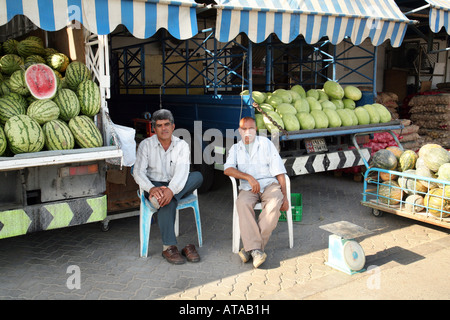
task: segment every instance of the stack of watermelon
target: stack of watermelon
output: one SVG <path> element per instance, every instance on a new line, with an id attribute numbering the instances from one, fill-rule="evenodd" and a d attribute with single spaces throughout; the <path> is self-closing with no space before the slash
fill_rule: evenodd
<path id="1" fill-rule="evenodd" d="M 450 216 L 450 152 L 437 144 L 426 144 L 419 149 L 418 153 L 411 150 L 402 151 L 398 146 L 392 146 L 375 152 L 371 160 L 371 166 L 393 171 L 398 171 L 399 174 L 379 172 L 379 178 L 382 182 L 379 187 L 378 194 L 381 195 L 380 201 L 391 204 L 398 204 L 404 201 L 404 206 L 407 210 L 418 212 L 427 209 L 430 214 L 440 218 L 442 213 L 443 218 Z M 443 183 L 438 183 L 427 180 L 427 178 L 437 179 Z M 399 173 L 403 172 L 411 176 L 411 177 Z"/>
<path id="2" fill-rule="evenodd" d="M 257 91 L 252 91 L 252 98 L 274 121 L 284 129 L 288 131 L 319 129 L 346 126 L 364 125 L 378 123 L 383 123 L 391 121 L 391 114 L 385 106 L 377 103 L 356 107 L 356 102 L 362 98 L 362 92 L 357 88 L 353 86 L 346 86 L 344 89 L 339 83 L 332 81 L 326 81 L 321 89 L 311 89 L 307 91 L 300 85 L 294 85 L 290 90 L 282 89 L 278 89 L 273 92 L 266 93 Z M 255 114 L 258 130 L 266 129 L 270 132 L 278 129 L 267 117 L 260 113 Z M 241 92 L 241 96 L 248 94 L 248 90 Z"/>
<path id="3" fill-rule="evenodd" d="M 71 62 L 67 56 L 51 48 L 45 48 L 41 39 L 33 35 L 21 41 L 10 39 L 6 40 L 0 47 L 0 156 L 12 155 L 21 153 L 36 152 L 43 150 L 63 150 L 77 148 L 88 148 L 99 147 L 103 145 L 102 135 L 93 120 L 94 116 L 99 113 L 101 105 L 100 92 L 98 85 L 92 80 L 91 72 L 83 63 L 75 61 Z"/>

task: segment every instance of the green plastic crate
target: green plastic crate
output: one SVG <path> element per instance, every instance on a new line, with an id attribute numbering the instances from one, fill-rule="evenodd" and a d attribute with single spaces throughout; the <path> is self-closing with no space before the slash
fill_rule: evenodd
<path id="1" fill-rule="evenodd" d="M 291 193 L 291 209 L 293 221 L 301 221 L 302 219 L 302 195 L 298 193 Z M 287 221 L 286 215 L 286 211 L 281 211 L 281 215 L 280 216 L 279 221 Z"/>

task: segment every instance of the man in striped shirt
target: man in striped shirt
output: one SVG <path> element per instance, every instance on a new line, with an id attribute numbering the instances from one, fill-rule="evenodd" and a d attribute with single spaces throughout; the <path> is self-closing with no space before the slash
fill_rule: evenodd
<path id="1" fill-rule="evenodd" d="M 198 172 L 189 172 L 190 164 L 190 149 L 188 143 L 172 134 L 175 128 L 173 114 L 168 110 L 162 109 L 155 112 L 152 117 L 152 126 L 156 134 L 144 140 L 140 143 L 137 151 L 136 160 L 133 171 L 133 176 L 136 182 L 145 193 L 155 210 L 158 210 L 157 215 L 158 224 L 161 232 L 163 247 L 162 256 L 168 261 L 175 264 L 181 264 L 185 262 L 183 255 L 191 262 L 198 262 L 200 258 L 193 244 L 188 245 L 183 249 L 181 255 L 176 246 L 177 242 L 174 229 L 177 204 L 179 200 L 201 186 L 204 177 Z"/>

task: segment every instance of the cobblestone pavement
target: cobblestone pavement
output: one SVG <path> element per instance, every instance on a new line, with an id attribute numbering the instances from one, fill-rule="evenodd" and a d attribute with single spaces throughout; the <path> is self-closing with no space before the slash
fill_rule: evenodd
<path id="1" fill-rule="evenodd" d="M 420 270 L 414 263 L 449 267 L 447 246 L 449 237 L 449 230 L 389 214 L 378 217 L 372 216 L 371 209 L 360 205 L 363 183 L 354 181 L 351 177 L 336 177 L 331 173 L 299 176 L 291 179 L 292 191 L 303 195 L 303 218 L 301 222 L 294 222 L 294 248 L 289 249 L 286 222 L 279 222 L 266 249 L 268 258 L 260 268 L 254 269 L 250 263 L 244 265 L 236 254 L 231 253 L 232 207 L 231 183 L 228 178 L 219 175 L 215 188 L 210 192 L 200 195 L 200 206 L 203 234 L 203 248 L 197 248 L 202 258 L 201 262 L 172 265 L 161 258 L 162 245 L 158 228 L 153 224 L 148 258 L 139 258 L 139 246 L 138 217 L 110 221 L 110 231 L 102 232 L 99 223 L 94 223 L 0 240 L 0 299 L 72 299 L 76 300 L 93 299 L 209 300 L 304 299 L 374 298 L 405 299 L 404 295 L 394 290 L 388 296 L 374 295 L 367 290 L 368 271 L 351 276 L 326 266 L 328 251 L 328 232 L 318 228 L 322 225 L 345 220 L 372 231 L 372 234 L 358 239 L 366 254 L 366 266 L 375 265 L 389 267 L 386 272 L 397 279 L 404 277 L 404 284 L 408 279 L 407 266 Z M 197 244 L 195 224 L 191 208 L 180 213 L 180 223 L 179 250 L 187 243 Z M 450 282 L 448 276 L 440 277 L 438 273 L 424 271 L 422 275 L 412 272 L 418 278 L 413 281 L 426 287 L 426 275 L 434 274 L 433 282 L 448 288 Z M 450 299 L 450 293 L 447 289 L 438 296 L 428 295 L 410 297 Z M 361 295 L 343 295 L 344 290 L 351 294 L 360 289 Z M 396 256 L 400 263 L 395 265 Z"/>

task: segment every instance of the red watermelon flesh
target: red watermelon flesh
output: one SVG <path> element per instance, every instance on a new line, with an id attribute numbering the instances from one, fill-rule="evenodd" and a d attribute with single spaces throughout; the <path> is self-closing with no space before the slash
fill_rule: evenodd
<path id="1" fill-rule="evenodd" d="M 58 84 L 56 75 L 50 67 L 44 64 L 32 64 L 26 71 L 25 76 L 25 80 L 31 94 L 37 99 L 50 99 L 54 97 L 57 91 L 57 84 Z"/>

